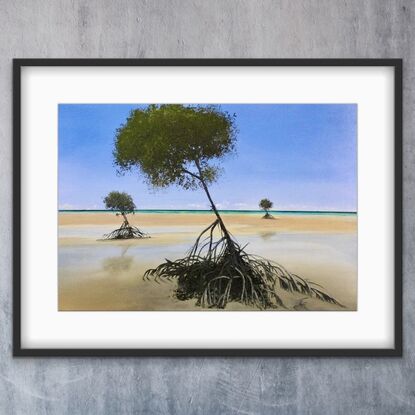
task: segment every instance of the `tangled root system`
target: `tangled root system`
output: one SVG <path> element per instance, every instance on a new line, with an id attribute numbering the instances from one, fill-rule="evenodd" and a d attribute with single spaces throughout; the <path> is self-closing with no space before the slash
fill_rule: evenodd
<path id="1" fill-rule="evenodd" d="M 168 260 L 154 269 L 148 269 L 144 275 L 145 279 L 153 278 L 158 282 L 162 280 L 177 280 L 178 286 L 174 295 L 180 300 L 196 299 L 199 306 L 203 307 L 224 309 L 229 302 L 237 302 L 262 309 L 287 308 L 278 294 L 281 290 L 317 298 L 322 301 L 342 306 L 338 301 L 325 292 L 323 288 L 288 271 L 280 265 L 261 257 L 247 254 L 243 248 L 231 236 L 220 221 L 216 220 L 200 234 L 191 250 L 186 257 L 173 261 Z M 219 238 L 215 240 L 213 234 L 215 230 L 220 230 Z"/>
<path id="2" fill-rule="evenodd" d="M 104 234 L 104 239 L 110 240 L 117 239 L 132 239 L 145 238 L 149 238 L 149 236 L 136 227 L 132 226 L 128 223 L 124 222 L 122 226 L 118 229 L 115 230 L 108 234 Z"/>

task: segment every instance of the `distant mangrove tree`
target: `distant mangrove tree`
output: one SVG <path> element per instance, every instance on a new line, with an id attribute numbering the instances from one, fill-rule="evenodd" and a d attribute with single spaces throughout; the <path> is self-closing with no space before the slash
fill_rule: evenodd
<path id="1" fill-rule="evenodd" d="M 259 207 L 263 210 L 264 210 L 265 214 L 263 217 L 265 219 L 273 219 L 273 217 L 269 212 L 270 208 L 271 210 L 273 206 L 273 202 L 266 198 L 262 199 L 261 199 L 259 203 Z"/>
<path id="2" fill-rule="evenodd" d="M 126 214 L 134 214 L 135 209 L 136 207 L 131 196 L 125 192 L 111 191 L 103 200 L 105 207 L 111 211 L 115 211 L 117 216 L 122 216 L 123 220 L 121 227 L 104 236 L 105 239 L 125 239 L 142 238 L 146 236 L 143 232 L 136 227 L 130 225 Z"/>

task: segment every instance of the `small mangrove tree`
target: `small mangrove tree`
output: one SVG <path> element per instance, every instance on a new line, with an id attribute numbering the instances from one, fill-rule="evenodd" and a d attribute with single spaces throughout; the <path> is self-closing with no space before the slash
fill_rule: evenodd
<path id="1" fill-rule="evenodd" d="M 263 210 L 264 210 L 265 214 L 263 217 L 263 219 L 273 219 L 273 217 L 269 212 L 270 208 L 271 210 L 273 206 L 273 202 L 266 198 L 262 199 L 261 199 L 259 203 L 259 207 Z"/>
<path id="2" fill-rule="evenodd" d="M 121 227 L 104 236 L 105 239 L 125 239 L 142 238 L 146 236 L 143 232 L 136 227 L 130 225 L 126 214 L 134 214 L 135 209 L 136 207 L 131 196 L 124 192 L 112 191 L 103 199 L 106 209 L 113 211 L 115 211 L 117 216 L 122 216 L 123 220 Z"/>

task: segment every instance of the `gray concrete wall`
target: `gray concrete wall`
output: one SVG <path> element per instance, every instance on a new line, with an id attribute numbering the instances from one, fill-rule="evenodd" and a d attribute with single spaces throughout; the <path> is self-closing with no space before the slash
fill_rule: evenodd
<path id="1" fill-rule="evenodd" d="M 87 1 L 75 0 L 0 0 L 0 247 L 0 414 L 225 414 L 415 414 L 415 358 L 414 207 L 415 149 L 413 136 L 415 131 L 415 55 L 415 3 L 410 1 L 362 0 L 288 0 L 279 1 L 219 0 L 104 0 Z M 404 358 L 373 359 L 203 358 L 53 359 L 12 359 L 11 352 L 12 304 L 11 299 L 11 173 L 11 119 L 11 61 L 12 57 L 135 57 L 262 57 L 402 57 L 404 61 L 404 203 Z"/>

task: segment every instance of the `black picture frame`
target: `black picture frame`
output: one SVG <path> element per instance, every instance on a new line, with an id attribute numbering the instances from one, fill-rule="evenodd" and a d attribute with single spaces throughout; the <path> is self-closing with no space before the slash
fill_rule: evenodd
<path id="1" fill-rule="evenodd" d="M 281 357 L 330 356 L 355 357 L 360 356 L 371 357 L 402 357 L 402 127 L 402 59 L 13 59 L 13 66 L 13 355 L 17 357 L 71 357 L 92 356 L 96 357 L 169 356 L 229 356 L 233 357 L 276 356 Z M 394 238 L 394 347 L 389 349 L 217 349 L 89 349 L 24 349 L 21 344 L 21 69 L 27 66 L 195 66 L 325 66 L 331 67 L 342 66 L 348 67 L 359 66 L 385 66 L 392 67 L 394 71 L 394 149 L 394 188 L 395 194 L 394 206 L 395 210 L 394 227 L 395 231 Z"/>

